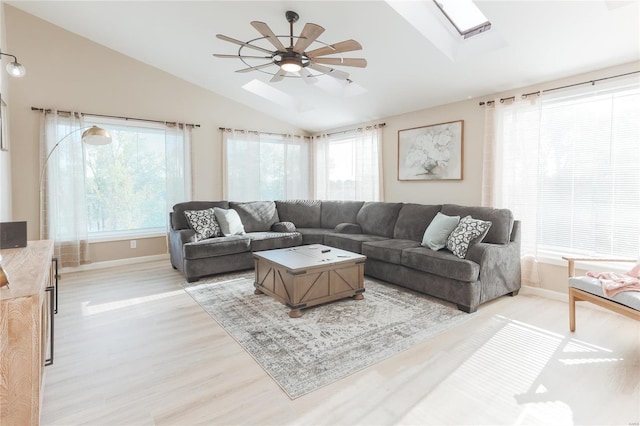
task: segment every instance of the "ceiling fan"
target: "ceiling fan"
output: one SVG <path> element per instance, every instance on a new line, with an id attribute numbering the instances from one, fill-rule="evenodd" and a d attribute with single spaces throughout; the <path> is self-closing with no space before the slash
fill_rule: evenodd
<path id="1" fill-rule="evenodd" d="M 361 50 L 362 46 L 356 41 L 351 39 L 330 45 L 316 39 L 326 30 L 321 26 L 311 23 L 306 23 L 299 36 L 293 36 L 293 24 L 298 21 L 299 15 L 292 11 L 287 11 L 285 15 L 290 25 L 290 35 L 275 35 L 266 23 L 252 20 L 251 25 L 263 36 L 244 42 L 218 33 L 217 38 L 240 46 L 237 55 L 219 54 L 214 54 L 215 57 L 239 59 L 249 67 L 235 71 L 241 73 L 257 70 L 273 75 L 271 82 L 281 81 L 285 77 L 301 77 L 307 84 L 313 84 L 317 81 L 314 74 L 308 70 L 311 69 L 321 74 L 325 74 L 340 80 L 350 82 L 348 73 L 334 68 L 332 66 L 366 67 L 367 61 L 362 58 L 343 58 L 340 54 L 352 51 Z M 264 38 L 276 48 L 272 51 L 251 43 Z M 268 56 L 243 55 L 243 48 L 251 49 L 261 52 Z M 265 59 L 269 61 L 258 65 L 251 65 L 247 60 Z M 305 50 L 315 42 L 324 46 L 309 51 Z M 280 67 L 276 72 L 265 71 L 264 69 L 274 66 Z M 286 47 L 280 39 L 284 40 L 290 46 Z M 333 57 L 324 57 L 337 54 L 341 56 Z"/>

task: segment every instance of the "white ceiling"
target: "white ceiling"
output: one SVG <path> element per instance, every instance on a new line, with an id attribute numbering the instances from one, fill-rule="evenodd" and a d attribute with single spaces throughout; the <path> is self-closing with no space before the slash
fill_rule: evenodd
<path id="1" fill-rule="evenodd" d="M 463 42 L 456 40 L 457 53 L 447 55 L 422 34 L 438 25 L 424 24 L 421 33 L 394 9 L 410 7 L 405 2 L 392 7 L 385 1 L 104 1 L 7 1 L 10 5 L 164 71 L 311 132 L 367 122 L 399 114 L 530 85 L 640 59 L 640 1 L 495 1 L 475 0 L 492 24 L 492 30 Z M 345 53 L 343 57 L 365 57 L 369 63 L 366 68 L 335 67 L 350 73 L 352 80 L 367 91 L 363 94 L 347 97 L 307 85 L 300 78 L 287 78 L 277 83 L 268 83 L 271 76 L 256 71 L 244 74 L 233 72 L 246 66 L 236 59 L 213 58 L 212 53 L 236 54 L 238 46 L 215 38 L 218 33 L 245 41 L 261 36 L 249 23 L 254 20 L 266 22 L 277 35 L 286 35 L 290 31 L 284 16 L 286 10 L 299 12 L 300 18 L 293 32 L 298 35 L 305 23 L 313 22 L 327 29 L 318 39 L 329 44 L 353 38 L 362 44 L 363 51 Z M 256 79 L 293 97 L 288 106 L 282 106 L 246 91 L 241 87 Z M 431 0 L 412 5 L 432 10 Z"/>

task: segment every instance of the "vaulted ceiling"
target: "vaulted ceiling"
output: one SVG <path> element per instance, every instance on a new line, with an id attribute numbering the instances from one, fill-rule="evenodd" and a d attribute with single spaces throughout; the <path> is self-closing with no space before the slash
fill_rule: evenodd
<path id="1" fill-rule="evenodd" d="M 494 1 L 476 0 L 476 4 L 492 23 L 492 30 L 466 40 L 456 37 L 431 0 L 409 2 L 361 1 L 90 1 L 7 1 L 13 6 L 100 44 L 212 91 L 309 131 L 317 131 L 366 122 L 403 113 L 494 93 L 634 61 L 640 60 L 640 10 L 638 1 Z M 270 84 L 271 75 L 256 71 L 241 74 L 234 71 L 247 67 L 240 60 L 215 58 L 212 53 L 238 54 L 238 46 L 216 38 L 219 33 L 245 42 L 262 36 L 249 23 L 254 20 L 267 23 L 276 35 L 287 35 L 290 29 L 284 15 L 288 9 L 297 12 L 301 18 L 294 26 L 294 34 L 299 34 L 305 23 L 311 22 L 326 28 L 319 40 L 328 44 L 355 38 L 364 47 L 361 51 L 345 53 L 344 57 L 365 57 L 369 63 L 366 68 L 334 67 L 350 74 L 353 84 L 342 85 L 332 78 L 315 85 L 305 84 L 301 78 L 289 78 Z M 273 50 L 266 40 L 257 40 L 255 44 Z M 256 90 L 265 92 L 267 98 L 256 94 Z"/>

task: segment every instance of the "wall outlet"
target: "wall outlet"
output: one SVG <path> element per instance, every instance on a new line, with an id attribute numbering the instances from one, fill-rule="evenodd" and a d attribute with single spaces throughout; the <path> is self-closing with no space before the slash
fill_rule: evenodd
<path id="1" fill-rule="evenodd" d="M 137 241 L 135 240 L 130 240 L 130 247 L 131 249 L 135 249 L 137 246 Z"/>

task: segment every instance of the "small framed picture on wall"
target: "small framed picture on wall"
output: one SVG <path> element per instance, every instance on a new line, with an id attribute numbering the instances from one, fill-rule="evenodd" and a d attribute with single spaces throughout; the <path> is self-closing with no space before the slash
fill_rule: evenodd
<path id="1" fill-rule="evenodd" d="M 462 180 L 463 176 L 463 120 L 455 121 L 398 131 L 398 180 L 404 181 L 413 180 Z"/>

